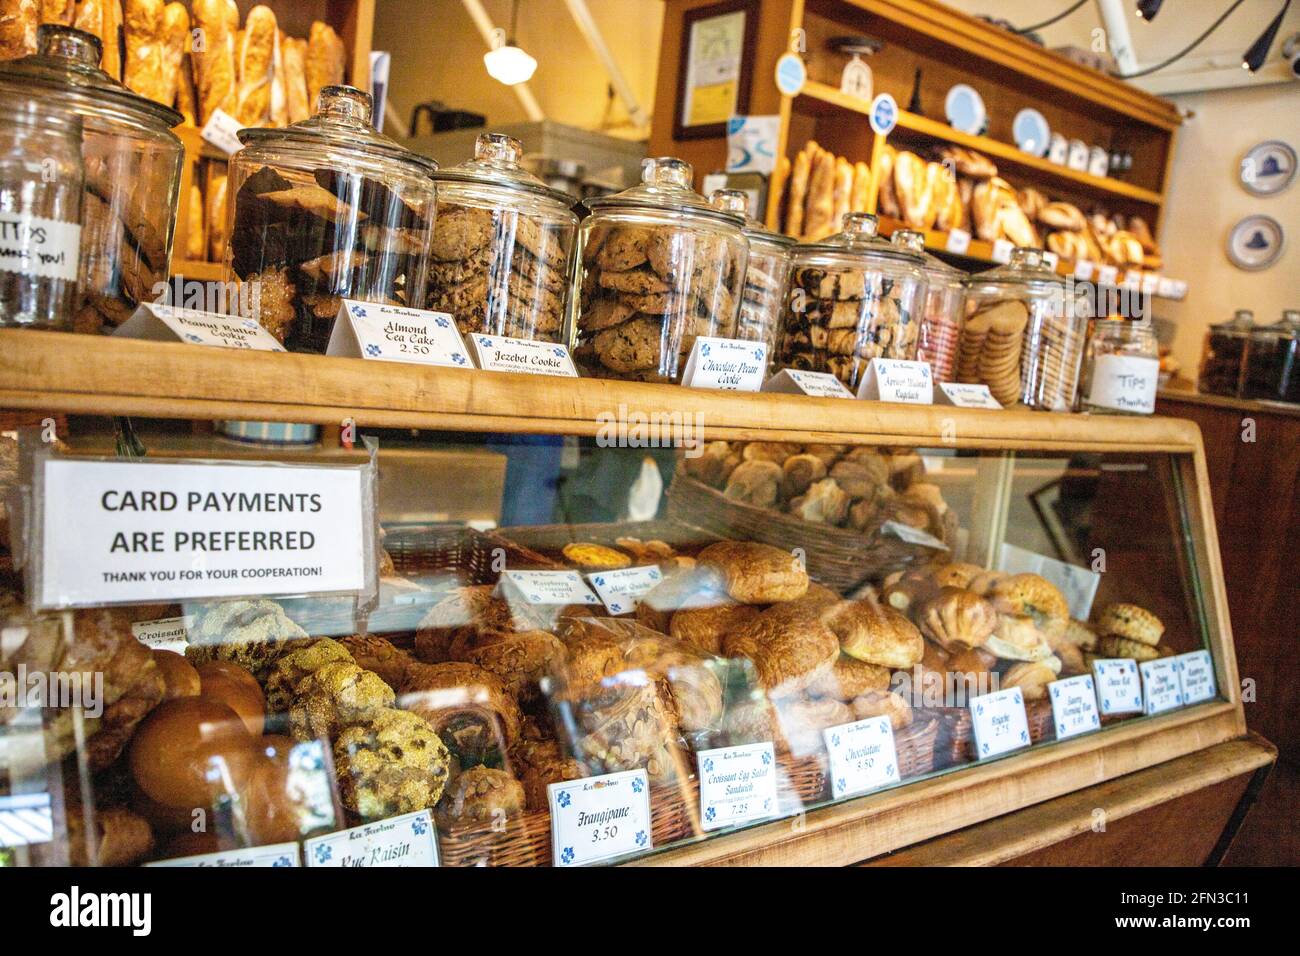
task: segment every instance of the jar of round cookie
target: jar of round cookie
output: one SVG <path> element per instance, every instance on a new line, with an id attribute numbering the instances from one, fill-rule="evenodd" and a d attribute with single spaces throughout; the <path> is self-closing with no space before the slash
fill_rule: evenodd
<path id="1" fill-rule="evenodd" d="M 795 245 L 791 253 L 790 287 L 783 315 L 778 357 L 780 367 L 833 373 L 849 389 L 856 392 L 873 357 L 910 360 L 916 357 L 920 319 L 925 301 L 926 279 L 921 255 L 877 236 L 878 220 L 873 214 L 850 212 L 843 216 L 842 231 L 822 241 Z"/>
<path id="2" fill-rule="evenodd" d="M 590 212 L 580 226 L 571 340 L 574 358 L 585 373 L 597 377 L 660 382 L 678 382 L 698 336 L 734 338 L 748 254 L 741 216 L 714 208 L 692 188 L 693 172 L 689 164 L 674 158 L 645 159 L 641 184 L 614 194 L 583 201 Z"/>
<path id="3" fill-rule="evenodd" d="M 37 53 L 0 64 L 0 98 L 7 103 L 34 99 L 45 113 L 74 114 L 81 119 L 82 132 L 78 146 L 84 176 L 81 189 L 79 249 L 72 330 L 83 332 L 109 332 L 129 318 L 141 303 L 155 301 L 167 279 L 183 162 L 183 146 L 172 129 L 183 121 L 181 113 L 133 92 L 99 68 L 103 49 L 99 37 L 71 27 L 46 23 L 37 30 Z"/>
<path id="4" fill-rule="evenodd" d="M 967 281 L 966 321 L 961 334 L 957 366 L 957 382 L 987 385 L 994 398 L 1005 406 L 1019 403 L 1028 408 L 1055 411 L 1073 411 L 1091 308 L 1085 290 L 1074 288 L 1044 264 L 1041 249 L 1015 248 L 1008 264 L 971 276 Z"/>
<path id="5" fill-rule="evenodd" d="M 761 341 L 766 345 L 769 365 L 774 361 L 781 313 L 784 303 L 790 263 L 789 253 L 795 239 L 770 230 L 748 215 L 748 194 L 741 190 L 721 189 L 711 194 L 710 203 L 716 207 L 745 217 L 744 235 L 748 243 L 749 251 L 735 337 L 742 340 Z"/>
<path id="6" fill-rule="evenodd" d="M 962 325 L 964 321 L 966 293 L 965 274 L 924 250 L 925 234 L 914 230 L 896 230 L 890 238 L 894 243 L 922 255 L 927 282 L 925 304 L 918 331 L 917 360 L 929 362 L 935 382 L 950 382 L 954 380 L 958 347 Z"/>
<path id="7" fill-rule="evenodd" d="M 226 280 L 239 284 L 241 307 L 253 312 L 264 327 L 292 351 L 324 353 L 344 298 L 418 309 L 425 305 L 428 253 L 434 220 L 436 162 L 411 152 L 378 133 L 371 124 L 371 95 L 348 86 L 328 86 L 321 90 L 316 115 L 284 128 L 245 128 L 237 134 L 245 147 L 233 155 L 229 163 L 227 241 L 224 266 Z"/>
<path id="8" fill-rule="evenodd" d="M 578 225 L 571 196 L 550 187 L 520 166 L 524 148 L 519 141 L 502 133 L 479 134 L 473 160 L 434 173 L 438 185 L 437 206 L 430 257 L 427 309 L 452 314 L 462 335 L 475 333 L 558 342 L 562 337 L 570 261 Z"/>
<path id="9" fill-rule="evenodd" d="M 1157 338 L 1151 323 L 1122 319 L 1099 319 L 1092 322 L 1080 387 L 1080 408 L 1085 411 L 1104 414 L 1154 414 L 1159 374 L 1159 355 Z"/>

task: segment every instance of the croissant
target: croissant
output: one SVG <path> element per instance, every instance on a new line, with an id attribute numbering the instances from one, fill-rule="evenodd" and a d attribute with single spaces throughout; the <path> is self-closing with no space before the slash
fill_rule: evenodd
<path id="1" fill-rule="evenodd" d="M 955 587 L 942 587 L 938 594 L 922 603 L 916 616 L 917 623 L 923 635 L 932 640 L 950 654 L 983 645 L 998 626 L 998 615 L 990 601 L 963 589 Z"/>

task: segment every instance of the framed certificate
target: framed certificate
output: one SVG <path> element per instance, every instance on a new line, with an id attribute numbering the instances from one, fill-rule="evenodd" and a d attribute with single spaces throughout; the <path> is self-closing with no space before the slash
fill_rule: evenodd
<path id="1" fill-rule="evenodd" d="M 726 134 L 726 123 L 733 116 L 747 111 L 758 16 L 758 0 L 727 0 L 716 4 L 690 10 L 684 13 L 674 121 L 674 138 L 681 139 L 722 137 Z"/>

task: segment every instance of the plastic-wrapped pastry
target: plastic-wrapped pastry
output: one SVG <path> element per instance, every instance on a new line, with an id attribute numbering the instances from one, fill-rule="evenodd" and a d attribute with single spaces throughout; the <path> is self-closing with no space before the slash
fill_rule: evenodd
<path id="1" fill-rule="evenodd" d="M 725 636 L 751 623 L 762 612 L 756 606 L 737 603 L 726 603 L 706 607 L 681 609 L 672 614 L 669 625 L 669 635 L 705 654 L 717 655 L 721 653 Z"/>
<path id="2" fill-rule="evenodd" d="M 792 601 L 774 605 L 763 612 L 750 624 L 724 637 L 723 648 L 726 657 L 746 657 L 753 662 L 760 683 L 772 697 L 790 696 L 808 687 L 831 670 L 840 652 L 840 643 L 827 621 L 828 613 L 837 605 L 821 602 Z"/>
<path id="3" fill-rule="evenodd" d="M 399 705 L 422 716 L 436 731 L 451 751 L 465 765 L 484 762 L 495 752 L 504 752 L 518 736 L 521 718 L 518 706 L 499 679 L 481 667 L 469 663 L 452 662 L 439 664 L 415 664 L 409 669 Z"/>
<path id="4" fill-rule="evenodd" d="M 558 742 L 552 738 L 532 741 L 520 741 L 510 752 L 510 760 L 517 773 L 524 790 L 526 808 L 531 811 L 545 810 L 549 807 L 547 789 L 550 784 L 583 778 L 588 775 L 587 768 L 578 760 L 563 753 Z"/>
<path id="5" fill-rule="evenodd" d="M 345 807 L 368 821 L 436 807 L 449 778 L 451 756 L 433 728 L 416 713 L 388 708 L 371 711 L 367 720 L 343 730 L 334 746 L 334 756 L 340 784 L 341 799 Z"/>
<path id="6" fill-rule="evenodd" d="M 486 823 L 497 824 L 522 813 L 525 807 L 525 793 L 521 783 L 504 771 L 477 765 L 459 774 L 446 790 L 435 811 L 435 818 L 441 830 L 459 826 Z"/>
<path id="7" fill-rule="evenodd" d="M 195 665 L 211 660 L 220 660 L 238 664 L 260 678 L 267 673 L 280 656 L 295 648 L 292 642 L 309 640 L 307 633 L 287 616 L 279 604 L 268 599 L 228 601 L 206 607 L 190 630 L 186 656 Z"/>
<path id="8" fill-rule="evenodd" d="M 831 670 L 810 685 L 806 692 L 813 697 L 824 697 L 847 702 L 870 692 L 887 690 L 890 684 L 891 672 L 888 668 L 861 661 L 842 653 L 836 660 Z"/>
<path id="9" fill-rule="evenodd" d="M 905 698 L 896 692 L 883 690 L 869 692 L 854 699 L 851 704 L 854 720 L 860 720 L 880 716 L 888 716 L 892 728 L 896 731 L 911 724 L 913 719 L 912 707 Z"/>
<path id="10" fill-rule="evenodd" d="M 660 784 L 676 779 L 685 769 L 686 763 L 674 715 L 655 681 L 646 678 L 638 681 L 626 674 L 620 681 L 600 689 L 600 693 L 572 702 L 573 714 L 578 729 L 573 744 L 574 754 L 596 774 L 644 768 L 651 783 Z"/>
<path id="11" fill-rule="evenodd" d="M 693 649 L 677 641 L 636 625 L 629 625 L 638 631 L 621 641 L 624 656 L 623 663 L 624 670 L 641 670 L 670 694 L 681 730 L 690 732 L 708 730 L 717 726 L 723 711 L 723 693 L 720 681 L 703 657 Z"/>
<path id="12" fill-rule="evenodd" d="M 776 709 L 781 737 L 780 743 L 796 757 L 805 756 L 825 750 L 822 731 L 830 727 L 852 722 L 854 718 L 852 709 L 846 704 L 830 697 L 816 700 L 794 700 L 778 705 Z"/>
<path id="13" fill-rule="evenodd" d="M 702 567 L 714 570 L 720 575 L 727 593 L 737 602 L 758 604 L 788 601 L 800 597 L 807 591 L 809 580 L 806 569 L 791 553 L 772 546 L 756 542 L 726 541 L 711 545 L 699 553 L 698 560 Z"/>
<path id="14" fill-rule="evenodd" d="M 537 698 L 539 680 L 553 669 L 556 663 L 564 655 L 564 645 L 556 636 L 545 630 L 526 630 L 528 631 L 460 633 L 449 649 L 450 660 L 474 664 L 493 674 L 501 680 L 512 697 L 526 702 Z"/>

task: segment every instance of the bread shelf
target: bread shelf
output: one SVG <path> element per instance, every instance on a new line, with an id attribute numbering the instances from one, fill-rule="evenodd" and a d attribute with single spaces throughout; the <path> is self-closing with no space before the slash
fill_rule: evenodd
<path id="1" fill-rule="evenodd" d="M 900 109 L 896 129 L 903 131 L 903 139 L 907 134 L 972 149 L 987 155 L 1002 163 L 1033 172 L 1051 180 L 1157 207 L 1164 201 L 1159 193 L 1108 177 L 1098 177 L 1063 166 L 1025 152 L 1014 146 L 987 137 L 967 134 L 937 121 Z M 829 108 L 845 110 L 867 116 L 871 103 L 847 94 L 827 84 L 809 80 L 799 94 L 800 98 L 819 104 L 814 110 Z"/>

